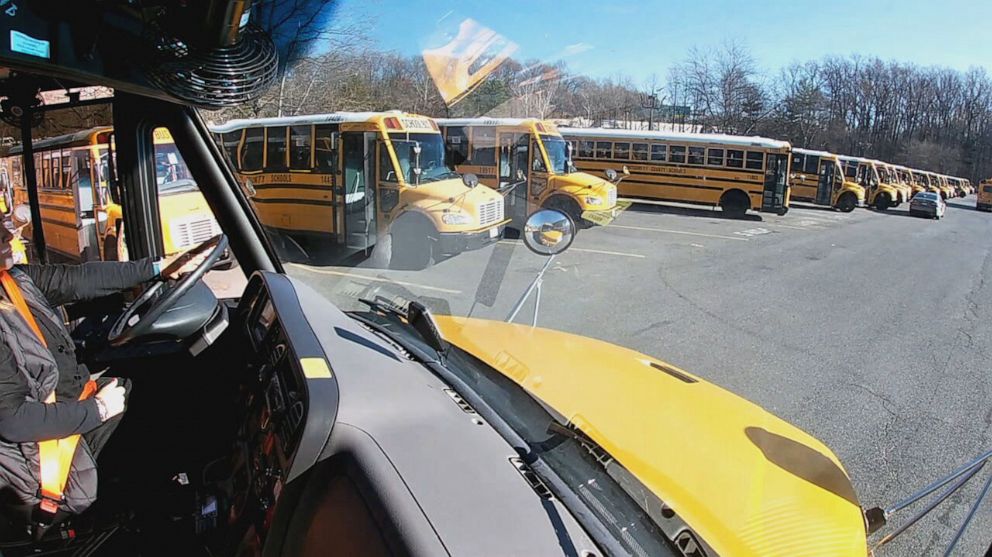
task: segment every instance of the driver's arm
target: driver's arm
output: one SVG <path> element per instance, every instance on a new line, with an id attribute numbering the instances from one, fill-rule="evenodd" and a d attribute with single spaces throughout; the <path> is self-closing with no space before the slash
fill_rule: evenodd
<path id="1" fill-rule="evenodd" d="M 17 267 L 27 274 L 42 292 L 53 307 L 78 301 L 93 299 L 136 286 L 155 277 L 157 273 L 152 259 L 151 258 L 125 262 L 90 262 L 77 265 L 23 265 Z"/>
<path id="2" fill-rule="evenodd" d="M 83 401 L 73 400 L 59 401 L 51 404 L 27 400 L 29 393 L 28 386 L 18 371 L 13 356 L 5 345 L 6 350 L 0 356 L 0 438 L 13 443 L 22 443 L 61 438 L 77 433 L 85 433 L 97 427 L 102 423 L 96 401 L 93 397 Z"/>

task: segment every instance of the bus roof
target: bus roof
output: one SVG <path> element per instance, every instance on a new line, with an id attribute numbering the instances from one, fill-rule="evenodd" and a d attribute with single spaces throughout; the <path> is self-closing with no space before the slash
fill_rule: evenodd
<path id="1" fill-rule="evenodd" d="M 806 155 L 811 155 L 815 156 L 824 157 L 838 158 L 837 154 L 825 151 L 802 148 L 793 147 L 792 150 L 795 153 Z"/>
<path id="2" fill-rule="evenodd" d="M 383 112 L 339 112 L 297 116 L 260 118 L 252 119 L 234 119 L 222 124 L 213 124 L 209 126 L 211 131 L 217 133 L 225 133 L 253 127 L 269 127 L 293 125 L 303 125 L 333 123 L 364 123 L 373 121 L 377 118 L 390 116 L 420 118 L 429 118 L 424 116 L 397 111 L 385 111 Z"/>
<path id="3" fill-rule="evenodd" d="M 31 142 L 34 150 L 42 150 L 74 143 L 82 143 L 89 144 L 91 137 L 95 134 L 102 132 L 114 130 L 109 126 L 99 126 L 93 128 Z M 22 151 L 22 145 L 18 144 L 11 147 L 8 154 L 20 154 Z"/>
<path id="4" fill-rule="evenodd" d="M 558 128 L 562 135 L 582 137 L 606 137 L 613 138 L 653 140 L 680 141 L 721 145 L 750 146 L 779 149 L 788 149 L 792 146 L 788 142 L 757 136 L 740 136 L 720 134 L 687 133 L 637 130 L 629 130 L 586 128 Z"/>
<path id="5" fill-rule="evenodd" d="M 536 118 L 439 118 L 435 121 L 442 126 L 522 126 L 540 122 L 553 125 L 550 122 Z"/>

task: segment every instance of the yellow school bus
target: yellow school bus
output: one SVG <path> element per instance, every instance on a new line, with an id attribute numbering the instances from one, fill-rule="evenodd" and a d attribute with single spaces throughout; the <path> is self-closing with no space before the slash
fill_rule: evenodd
<path id="1" fill-rule="evenodd" d="M 263 225 L 277 238 L 287 238 L 306 251 L 340 257 L 362 254 L 374 256 L 380 264 L 398 268 L 423 268 L 435 261 L 497 241 L 506 222 L 502 195 L 488 188 L 480 187 L 454 173 L 446 165 L 443 138 L 435 121 L 427 117 L 399 112 L 342 112 L 294 117 L 235 120 L 212 127 L 247 188 Z"/>
<path id="2" fill-rule="evenodd" d="M 896 164 L 895 168 L 901 182 L 908 185 L 911 191 L 910 198 L 921 192 L 927 191 L 926 184 L 919 182 L 913 170 L 907 167 Z"/>
<path id="3" fill-rule="evenodd" d="M 853 211 L 855 207 L 863 205 L 865 200 L 865 189 L 852 180 L 848 180 L 845 176 L 837 155 L 829 152 L 797 148 L 793 148 L 790 177 L 790 201 L 800 201 L 833 207 L 843 212 Z"/>
<path id="4" fill-rule="evenodd" d="M 876 161 L 859 157 L 839 155 L 846 177 L 854 180 L 866 190 L 866 206 L 882 211 L 897 205 L 901 196 L 899 190 L 889 183 L 881 179 Z"/>
<path id="5" fill-rule="evenodd" d="M 941 196 L 945 201 L 954 196 L 953 188 L 949 183 L 946 176 L 935 173 L 931 173 L 934 182 Z"/>
<path id="6" fill-rule="evenodd" d="M 12 216 L 15 204 L 13 186 L 11 182 L 11 171 L 9 158 L 4 158 L 0 160 L 0 219 L 5 219 Z M 16 233 L 10 242 L 15 264 L 22 264 L 28 262 L 27 252 L 25 243 L 20 233 Z"/>
<path id="7" fill-rule="evenodd" d="M 977 187 L 976 208 L 979 211 L 992 212 L 992 179 L 987 179 L 980 182 Z"/>
<path id="8" fill-rule="evenodd" d="M 59 259 L 74 262 L 97 260 L 127 260 L 123 215 L 116 189 L 113 185 L 113 127 L 99 127 L 38 141 L 33 144 L 35 172 L 47 251 Z M 166 128 L 155 128 L 153 138 L 164 251 L 168 255 L 192 247 L 218 234 L 220 229 L 211 211 L 181 158 L 170 134 Z M 17 203 L 28 203 L 22 168 L 22 154 L 20 146 L 15 146 L 9 151 L 8 162 Z"/>
<path id="9" fill-rule="evenodd" d="M 585 225 L 589 223 L 606 224 L 616 215 L 617 187 L 607 180 L 576 170 L 573 165 L 569 147 L 553 123 L 533 118 L 520 119 L 504 118 L 469 118 L 465 119 L 437 119 L 444 134 L 448 163 L 459 172 L 476 174 L 482 183 L 495 189 L 507 192 L 506 203 L 515 224 L 536 209 L 543 207 L 559 209 L 569 215 L 577 225 Z M 526 181 L 515 187 L 520 180 L 520 173 Z"/>
<path id="10" fill-rule="evenodd" d="M 728 214 L 740 216 L 750 209 L 785 214 L 789 205 L 789 170 L 791 145 L 787 142 L 758 137 L 628 130 L 563 128 L 561 134 L 575 145 L 573 156 L 577 169 L 598 173 L 618 164 L 626 165 L 631 173 L 618 185 L 621 196 L 654 200 L 719 206 Z"/>
<path id="11" fill-rule="evenodd" d="M 873 160 L 879 173 L 880 180 L 895 189 L 897 193 L 897 198 L 893 206 L 897 207 L 904 202 L 908 202 L 912 195 L 912 187 L 901 180 L 897 171 L 895 165 L 879 160 Z"/>

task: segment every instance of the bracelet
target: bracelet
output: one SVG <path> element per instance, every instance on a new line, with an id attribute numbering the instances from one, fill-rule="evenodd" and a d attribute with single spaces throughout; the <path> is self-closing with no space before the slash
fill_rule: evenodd
<path id="1" fill-rule="evenodd" d="M 105 422 L 108 418 L 108 410 L 104 401 L 99 398 L 95 398 L 96 403 L 98 408 L 98 412 L 101 422 Z"/>

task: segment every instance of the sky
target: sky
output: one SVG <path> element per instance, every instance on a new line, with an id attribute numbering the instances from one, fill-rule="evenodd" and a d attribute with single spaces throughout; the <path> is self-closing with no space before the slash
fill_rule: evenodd
<path id="1" fill-rule="evenodd" d="M 358 21 L 377 48 L 411 54 L 445 43 L 468 17 L 506 37 L 519 47 L 513 56 L 518 59 L 564 60 L 572 71 L 598 78 L 626 75 L 643 85 L 655 75 L 662 84 L 670 67 L 685 59 L 691 48 L 709 49 L 731 40 L 748 48 L 761 70 L 771 73 L 793 62 L 855 54 L 928 66 L 944 66 L 962 70 L 979 65 L 992 73 L 992 34 L 988 31 L 992 15 L 992 0 L 834 0 L 813 2 L 802 0 L 622 0 L 489 0 L 339 0 L 338 19 Z"/>

